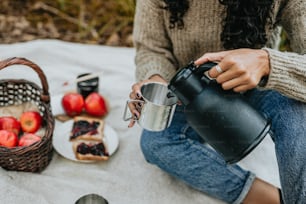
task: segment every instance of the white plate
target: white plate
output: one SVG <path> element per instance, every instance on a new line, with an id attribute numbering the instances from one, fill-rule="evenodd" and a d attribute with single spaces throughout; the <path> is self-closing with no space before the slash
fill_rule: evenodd
<path id="1" fill-rule="evenodd" d="M 53 145 L 56 151 L 61 155 L 66 158 L 74 161 L 85 162 L 95 162 L 91 160 L 79 160 L 75 158 L 75 155 L 72 148 L 72 142 L 69 141 L 69 135 L 73 124 L 73 120 L 70 120 L 66 122 L 60 122 L 56 120 L 55 121 L 55 127 L 53 137 Z M 105 144 L 110 156 L 115 153 L 119 145 L 119 139 L 117 135 L 117 134 L 112 127 L 107 124 L 105 124 L 104 131 L 104 138 L 103 140 Z"/>

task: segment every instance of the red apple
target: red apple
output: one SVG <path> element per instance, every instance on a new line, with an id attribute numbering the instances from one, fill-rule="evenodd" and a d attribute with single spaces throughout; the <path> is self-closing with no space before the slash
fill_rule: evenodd
<path id="1" fill-rule="evenodd" d="M 35 134 L 31 133 L 26 133 L 19 139 L 18 146 L 28 146 L 32 144 L 41 140 L 41 137 Z"/>
<path id="2" fill-rule="evenodd" d="M 14 132 L 17 135 L 19 135 L 20 129 L 21 127 L 19 122 L 15 117 L 11 116 L 4 116 L 0 117 L 0 130 L 6 130 Z"/>
<path id="3" fill-rule="evenodd" d="M 99 93 L 95 92 L 93 92 L 86 97 L 85 102 L 85 111 L 89 114 L 93 116 L 101 117 L 106 115 L 108 111 L 107 108 L 105 100 Z"/>
<path id="4" fill-rule="evenodd" d="M 64 95 L 62 99 L 62 106 L 64 110 L 67 115 L 73 117 L 81 114 L 83 110 L 84 104 L 84 99 L 82 95 L 78 93 L 68 93 Z"/>
<path id="5" fill-rule="evenodd" d="M 29 111 L 22 113 L 22 114 L 20 118 L 21 130 L 22 128 L 23 132 L 32 133 L 34 133 L 41 127 L 42 119 L 41 115 L 38 112 L 34 111 Z"/>
<path id="6" fill-rule="evenodd" d="M 14 132 L 6 130 L 0 130 L 0 146 L 3 146 L 11 148 L 11 147 L 15 147 L 17 145 L 18 141 L 18 137 Z"/>

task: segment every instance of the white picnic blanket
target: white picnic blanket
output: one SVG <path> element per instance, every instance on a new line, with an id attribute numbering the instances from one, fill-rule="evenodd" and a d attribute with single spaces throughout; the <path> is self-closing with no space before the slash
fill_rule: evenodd
<path id="1" fill-rule="evenodd" d="M 96 193 L 102 195 L 112 204 L 122 204 L 126 203 L 141 204 L 183 204 L 187 203 L 200 204 L 216 204 L 223 203 L 191 188 L 157 168 L 147 163 L 143 157 L 139 145 L 139 141 L 141 130 L 137 124 L 133 129 L 128 129 L 128 123 L 122 120 L 124 108 L 131 86 L 134 81 L 134 48 L 112 47 L 71 43 L 55 40 L 38 40 L 29 42 L 6 45 L 0 45 L 0 59 L 12 57 L 24 57 L 38 64 L 43 70 L 49 82 L 49 90 L 53 99 L 64 91 L 63 82 L 74 80 L 78 74 L 89 72 L 95 73 L 103 71 L 100 81 L 100 92 L 109 100 L 111 111 L 105 121 L 116 131 L 119 141 L 119 146 L 117 150 L 108 161 L 95 163 L 82 163 L 66 159 L 55 151 L 52 161 L 45 170 L 40 173 L 31 173 L 8 171 L 0 168 L 0 203 L 13 204 L 73 204 L 80 196 L 90 193 Z M 253 171 L 261 178 L 279 186 L 278 174 L 273 143 L 269 136 L 245 159 L 241 163 L 244 167 Z M 40 84 L 37 74 L 31 69 L 27 69 L 23 66 L 14 66 L 0 71 L 0 78 L 22 78 Z M 52 108 L 54 113 L 61 112 L 58 101 L 52 100 Z"/>

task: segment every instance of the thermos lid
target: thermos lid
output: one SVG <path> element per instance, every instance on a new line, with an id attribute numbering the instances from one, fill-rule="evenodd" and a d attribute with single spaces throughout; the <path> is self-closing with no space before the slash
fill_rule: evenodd
<path id="1" fill-rule="evenodd" d="M 209 63 L 202 65 L 198 67 L 192 62 L 186 66 L 180 69 L 174 76 L 170 81 L 168 88 L 173 92 L 184 105 L 188 105 L 193 99 L 196 95 L 197 95 L 206 87 L 205 84 L 202 79 L 203 75 L 203 71 L 207 71 L 208 70 L 214 65 L 216 64 L 212 63 Z"/>
<path id="2" fill-rule="evenodd" d="M 192 66 L 188 65 L 187 67 L 184 67 L 178 71 L 175 75 L 171 80 L 168 87 L 179 99 L 182 103 L 186 105 L 189 104 L 190 100 L 190 96 L 189 96 L 188 92 L 192 91 L 190 85 L 190 76 L 192 79 Z"/>

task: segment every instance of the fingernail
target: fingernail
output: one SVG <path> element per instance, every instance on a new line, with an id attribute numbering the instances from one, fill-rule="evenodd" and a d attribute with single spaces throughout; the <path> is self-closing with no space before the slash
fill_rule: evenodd
<path id="1" fill-rule="evenodd" d="M 136 93 L 136 95 L 138 98 L 142 98 L 141 94 L 140 93 Z"/>
<path id="2" fill-rule="evenodd" d="M 137 121 L 138 117 L 135 113 L 134 115 L 134 119 L 136 119 Z"/>

